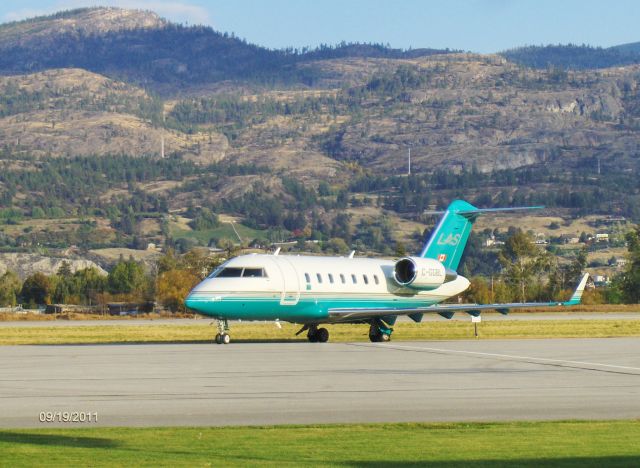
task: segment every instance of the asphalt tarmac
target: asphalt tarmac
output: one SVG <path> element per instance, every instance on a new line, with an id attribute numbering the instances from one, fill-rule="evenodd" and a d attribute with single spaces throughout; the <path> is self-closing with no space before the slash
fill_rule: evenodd
<path id="1" fill-rule="evenodd" d="M 0 427 L 33 427 L 253 425 L 304 423 L 332 423 L 426 421 L 467 421 L 640 418 L 640 338 L 611 338 L 607 339 L 572 339 L 310 344 L 305 342 L 232 343 L 228 345 L 202 344 L 179 344 L 20 346 L 0 346 Z M 40 422 L 40 412 L 97 413 L 98 422 Z"/>

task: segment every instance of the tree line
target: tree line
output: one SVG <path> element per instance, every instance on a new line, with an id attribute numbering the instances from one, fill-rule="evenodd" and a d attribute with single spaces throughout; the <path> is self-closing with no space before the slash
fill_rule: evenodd
<path id="1" fill-rule="evenodd" d="M 0 277 L 0 307 L 21 304 L 27 309 L 49 304 L 104 305 L 110 302 L 135 302 L 158 301 L 160 306 L 172 311 L 185 311 L 183 301 L 189 291 L 222 261 L 221 257 L 208 255 L 198 250 L 191 251 L 184 255 L 177 255 L 171 249 L 150 267 L 131 259 L 120 259 L 106 275 L 94 267 L 86 268 L 72 272 L 68 262 L 63 262 L 55 274 L 49 275 L 39 272 L 31 274 L 22 281 L 15 272 L 7 271 Z"/>
<path id="2" fill-rule="evenodd" d="M 93 267 L 72 271 L 67 261 L 62 263 L 56 274 L 48 275 L 38 272 L 29 276 L 23 281 L 13 272 L 7 271 L 0 278 L 0 306 L 15 306 L 18 302 L 32 308 L 38 305 L 55 303 L 92 304 L 105 304 L 111 301 L 158 301 L 159 305 L 174 312 L 184 310 L 183 301 L 189 291 L 223 261 L 223 257 L 195 249 L 180 256 L 170 249 L 150 267 L 131 259 L 120 259 L 105 276 Z M 587 256 L 586 250 L 580 251 L 570 264 L 560 265 L 552 254 L 534 243 L 529 235 L 519 230 L 514 230 L 496 255 L 501 270 L 490 278 L 486 276 L 471 277 L 471 286 L 464 294 L 466 300 L 478 303 L 544 301 L 566 301 L 585 269 Z M 640 226 L 626 235 L 629 261 L 624 271 L 615 277 L 610 286 L 590 294 L 591 301 L 614 303 L 640 303 Z M 362 242 L 376 243 L 375 235 L 384 242 L 385 231 L 391 231 L 391 226 L 383 223 L 368 233 Z M 337 236 L 326 242 L 327 252 L 344 253 L 348 246 Z M 474 253 L 472 249 L 463 256 L 460 272 L 470 267 L 466 264 Z M 395 251 L 388 252 L 402 257 L 405 253 L 402 244 L 395 244 Z M 233 255 L 237 253 L 231 245 L 226 255 Z"/>

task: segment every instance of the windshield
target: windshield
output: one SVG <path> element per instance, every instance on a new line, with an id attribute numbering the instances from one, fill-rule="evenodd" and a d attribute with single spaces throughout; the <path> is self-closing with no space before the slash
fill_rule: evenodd
<path id="1" fill-rule="evenodd" d="M 218 274 L 217 277 L 241 277 L 243 269 L 244 268 L 230 267 L 225 267 L 227 268 L 223 268 Z"/>
<path id="2" fill-rule="evenodd" d="M 243 277 L 259 278 L 268 277 L 264 269 L 265 268 L 235 267 L 225 267 L 220 269 L 215 270 L 209 277 L 210 278 L 219 277 L 217 278 L 228 277 L 236 277 L 234 278 Z"/>

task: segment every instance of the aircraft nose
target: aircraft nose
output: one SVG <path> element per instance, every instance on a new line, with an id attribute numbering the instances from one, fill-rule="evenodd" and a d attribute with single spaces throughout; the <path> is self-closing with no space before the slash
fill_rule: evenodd
<path id="1" fill-rule="evenodd" d="M 196 285 L 188 294 L 184 301 L 184 305 L 189 308 L 198 311 L 202 311 L 202 307 L 205 303 L 210 301 L 211 297 L 211 285 L 209 281 L 205 279 L 205 280 Z"/>
<path id="2" fill-rule="evenodd" d="M 204 305 L 210 302 L 210 294 L 199 292 L 194 290 L 185 298 L 184 303 L 187 308 L 200 312 L 204 311 Z"/>

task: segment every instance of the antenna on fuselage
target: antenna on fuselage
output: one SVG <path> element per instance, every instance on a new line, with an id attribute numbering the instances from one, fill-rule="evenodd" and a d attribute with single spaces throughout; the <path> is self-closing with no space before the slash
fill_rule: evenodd
<path id="1" fill-rule="evenodd" d="M 356 251 L 354 250 L 352 250 L 349 255 L 348 258 L 353 258 L 355 254 Z"/>
<path id="2" fill-rule="evenodd" d="M 273 254 L 275 256 L 277 256 L 279 253 L 281 249 L 281 247 L 277 247 Z"/>

